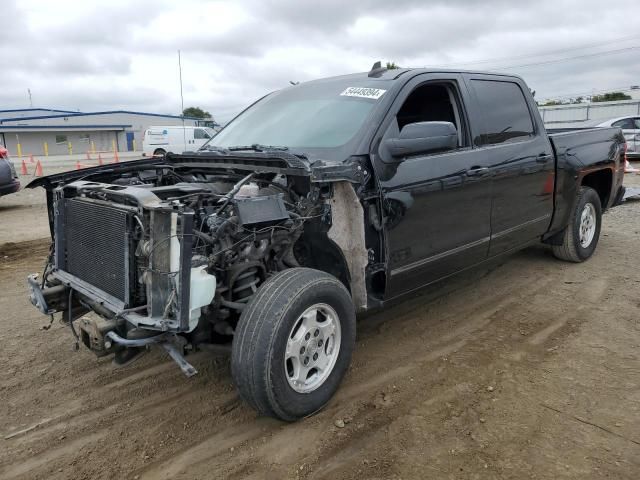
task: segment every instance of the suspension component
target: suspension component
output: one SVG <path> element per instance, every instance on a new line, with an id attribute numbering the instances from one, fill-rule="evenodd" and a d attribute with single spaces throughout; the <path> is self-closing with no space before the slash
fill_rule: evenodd
<path id="1" fill-rule="evenodd" d="M 249 299 L 257 290 L 260 279 L 257 266 L 251 266 L 245 270 L 236 277 L 231 290 L 232 301 L 245 304 Z"/>

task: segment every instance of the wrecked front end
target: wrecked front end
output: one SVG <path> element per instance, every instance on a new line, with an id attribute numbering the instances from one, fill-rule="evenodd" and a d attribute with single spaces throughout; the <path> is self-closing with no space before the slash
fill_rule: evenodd
<path id="1" fill-rule="evenodd" d="M 152 344 L 162 345 L 189 376 L 196 370 L 181 357 L 185 351 L 206 344 L 229 345 L 241 312 L 262 283 L 275 272 L 306 264 L 331 272 L 348 285 L 352 277 L 363 280 L 367 254 L 363 244 L 359 256 L 365 258 L 357 264 L 347 258 L 338 238 L 332 238 L 332 205 L 336 181 L 356 186 L 366 181 L 361 165 L 313 169 L 292 158 L 254 158 L 250 156 L 212 161 L 204 155 L 180 155 L 161 162 L 146 161 L 132 162 L 113 168 L 102 167 L 48 177 L 36 184 L 47 188 L 53 242 L 43 277 L 30 276 L 31 302 L 45 315 L 60 314 L 61 320 L 70 326 L 76 339 L 99 356 L 114 354 L 116 363 L 125 363 Z M 367 303 L 362 280 L 357 287 L 362 301 Z"/>

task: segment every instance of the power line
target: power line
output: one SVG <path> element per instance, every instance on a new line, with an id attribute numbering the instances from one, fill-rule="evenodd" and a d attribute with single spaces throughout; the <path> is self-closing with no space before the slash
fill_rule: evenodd
<path id="1" fill-rule="evenodd" d="M 640 35 L 631 35 L 633 36 L 622 37 L 608 41 L 586 44 L 579 46 L 547 51 L 543 52 L 515 56 L 503 57 L 498 57 L 474 61 L 453 63 L 444 65 L 445 66 L 455 66 L 474 65 L 487 63 L 498 62 L 505 60 L 513 60 L 527 58 L 538 57 L 548 55 L 552 55 L 565 52 L 579 50 L 607 45 L 630 40 L 640 38 Z"/>
<path id="2" fill-rule="evenodd" d="M 559 59 L 545 61 L 525 64 L 506 66 L 497 67 L 498 69 L 503 70 L 528 67 L 561 63 L 568 61 L 579 59 L 587 58 L 591 58 L 599 56 L 617 54 L 629 51 L 640 49 L 640 46 L 633 46 L 620 49 L 610 50 L 606 51 L 563 58 Z M 497 69 L 492 69 L 493 72 Z"/>
<path id="3" fill-rule="evenodd" d="M 486 71 L 497 72 L 510 69 L 544 65 L 561 63 L 577 59 L 590 58 L 606 55 L 612 55 L 640 49 L 640 46 L 632 46 L 629 47 L 588 54 L 561 58 L 562 59 L 557 59 L 518 65 L 501 66 L 492 68 L 491 69 L 487 68 Z M 438 66 L 430 65 L 432 66 L 420 67 L 407 67 L 410 68 L 447 68 L 447 66 Z"/>
<path id="4" fill-rule="evenodd" d="M 569 98 L 581 96 L 587 96 L 595 94 L 605 93 L 612 92 L 627 92 L 637 90 L 628 86 L 623 86 L 621 87 L 613 87 L 602 89 L 579 92 L 574 93 L 554 94 L 547 95 L 547 98 L 554 99 L 565 98 Z"/>

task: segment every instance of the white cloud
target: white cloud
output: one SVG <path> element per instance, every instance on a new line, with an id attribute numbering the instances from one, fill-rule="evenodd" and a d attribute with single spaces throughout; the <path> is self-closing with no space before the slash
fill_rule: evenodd
<path id="1" fill-rule="evenodd" d="M 456 66 L 481 69 L 509 67 L 640 45 L 640 36 L 611 42 L 634 32 L 626 29 L 620 13 L 636 11 L 636 1 L 619 0 L 614 7 L 600 1 L 544 0 L 530 3 L 489 0 L 481 3 L 469 0 L 430 1 L 325 0 L 316 4 L 294 0 L 245 0 L 236 2 L 195 0 L 90 1 L 2 0 L 3 25 L 0 31 L 0 55 L 3 73 L 0 85 L 0 108 L 28 107 L 27 88 L 31 88 L 36 106 L 90 110 L 126 108 L 156 112 L 177 113 L 180 107 L 176 50 L 182 50 L 185 104 L 200 106 L 224 120 L 267 92 L 287 86 L 288 82 L 366 70 L 375 60 L 392 61 L 404 66 Z M 640 83 L 640 49 L 544 65 L 509 68 L 508 72 L 521 74 L 541 99 L 559 94 L 628 86 Z M 495 59 L 490 62 L 468 64 L 481 59 Z M 535 58 L 528 55 L 556 51 Z M 559 51 L 585 45 L 590 48 Z"/>

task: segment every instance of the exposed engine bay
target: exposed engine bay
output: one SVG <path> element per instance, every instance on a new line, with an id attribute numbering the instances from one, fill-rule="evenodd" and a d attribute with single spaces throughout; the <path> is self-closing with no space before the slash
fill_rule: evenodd
<path id="1" fill-rule="evenodd" d="M 181 356 L 182 350 L 202 344 L 222 344 L 230 342 L 239 318 L 252 296 L 271 274 L 291 267 L 312 266 L 329 272 L 348 284 L 352 275 L 344 265 L 355 265 L 352 252 L 331 235 L 333 191 L 334 183 L 313 183 L 309 177 L 257 171 L 252 173 L 227 170 L 222 173 L 179 171 L 167 165 L 156 165 L 117 174 L 102 175 L 60 183 L 50 191 L 50 217 L 54 242 L 42 279 L 30 277 L 33 303 L 45 314 L 62 313 L 64 322 L 70 325 L 77 339 L 99 356 L 115 353 L 124 361 L 142 347 L 161 342 L 188 375 L 196 372 Z M 360 298 L 364 296 L 364 272 L 368 254 L 364 247 L 364 238 L 359 238 L 360 258 L 355 275 L 359 280 Z M 364 237 L 360 210 L 357 237 Z M 79 330 L 74 329 L 74 320 L 79 319 Z M 351 194 L 360 209 L 359 201 L 351 189 Z M 90 310 L 98 314 L 84 316 Z"/>

